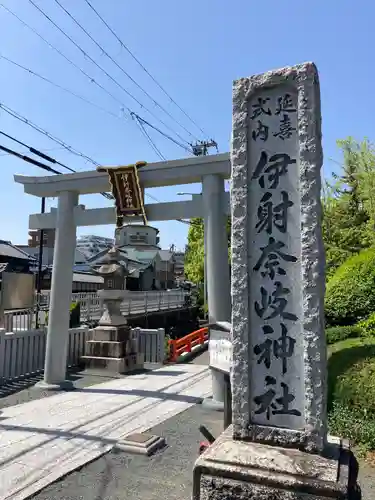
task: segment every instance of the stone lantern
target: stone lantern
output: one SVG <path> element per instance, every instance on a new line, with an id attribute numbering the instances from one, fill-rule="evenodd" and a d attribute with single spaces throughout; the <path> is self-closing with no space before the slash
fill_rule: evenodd
<path id="1" fill-rule="evenodd" d="M 99 269 L 94 272 L 104 278 L 104 289 L 98 291 L 97 295 L 101 299 L 103 306 L 103 312 L 98 325 L 93 331 L 93 338 L 87 342 L 87 355 L 82 357 L 88 368 L 103 368 L 111 372 L 124 373 L 137 369 L 143 368 L 143 355 L 137 352 L 137 347 L 130 337 L 131 328 L 127 324 L 127 320 L 120 310 L 121 304 L 126 296 L 125 281 L 127 273 L 125 267 L 119 262 L 120 256 L 117 248 L 113 247 L 106 254 Z"/>
<path id="2" fill-rule="evenodd" d="M 94 272 L 104 278 L 104 290 L 125 290 L 125 281 L 127 273 L 125 268 L 119 261 L 120 256 L 117 247 L 112 247 L 103 258 L 101 267 Z"/>

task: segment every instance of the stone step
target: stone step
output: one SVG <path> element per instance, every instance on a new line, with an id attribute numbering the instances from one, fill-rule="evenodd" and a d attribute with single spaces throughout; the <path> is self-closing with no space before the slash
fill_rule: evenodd
<path id="1" fill-rule="evenodd" d="M 82 356 L 81 358 L 84 362 L 87 369 L 99 369 L 107 371 L 105 372 L 122 373 L 127 373 L 132 371 L 139 370 L 143 369 L 144 365 L 143 360 L 145 356 L 141 353 L 131 354 L 121 358 L 106 357 L 100 356 Z"/>
<path id="2" fill-rule="evenodd" d="M 123 358 L 126 354 L 126 342 L 110 341 L 104 341 L 90 340 L 86 342 L 86 351 L 88 356 L 95 357 L 121 358 Z"/>
<path id="3" fill-rule="evenodd" d="M 111 341 L 124 342 L 129 339 L 131 327 L 125 325 L 120 327 L 103 326 L 99 326 L 95 328 L 92 332 L 92 340 L 99 341 Z"/>

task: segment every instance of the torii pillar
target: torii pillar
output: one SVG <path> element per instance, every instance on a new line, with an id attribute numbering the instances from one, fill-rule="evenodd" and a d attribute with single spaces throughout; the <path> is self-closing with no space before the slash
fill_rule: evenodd
<path id="1" fill-rule="evenodd" d="M 204 207 L 204 220 L 206 267 L 206 274 L 208 298 L 209 324 L 213 324 L 219 321 L 226 322 L 231 322 L 231 303 L 228 246 L 227 229 L 227 216 L 224 209 L 224 195 L 225 191 L 224 178 L 219 175 L 207 175 L 202 178 L 202 195 Z M 225 390 L 223 373 L 211 368 L 213 397 L 204 401 L 204 406 L 220 411 L 224 411 L 224 396 Z"/>

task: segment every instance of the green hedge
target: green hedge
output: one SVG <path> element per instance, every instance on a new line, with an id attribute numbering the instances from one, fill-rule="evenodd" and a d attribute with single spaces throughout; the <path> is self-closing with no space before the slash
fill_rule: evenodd
<path id="1" fill-rule="evenodd" d="M 341 266 L 337 270 L 328 282 L 326 291 L 325 310 L 326 323 L 328 326 L 345 325 L 352 325 L 365 318 L 369 317 L 372 312 L 375 311 L 375 249 L 371 248 L 360 253 L 350 258 Z"/>
<path id="2" fill-rule="evenodd" d="M 375 449 L 375 338 L 366 338 L 348 339 L 337 343 L 328 349 L 329 356 L 328 363 L 328 393 L 329 427 L 330 433 L 350 439 L 364 452 Z"/>
<path id="3" fill-rule="evenodd" d="M 326 328 L 325 332 L 326 334 L 326 340 L 328 345 L 330 345 L 340 341 L 345 340 L 349 338 L 353 338 L 360 337 L 362 333 L 361 328 L 355 324 L 350 326 L 338 326 Z"/>
<path id="4" fill-rule="evenodd" d="M 375 337 L 375 313 L 372 313 L 367 319 L 363 320 L 357 324 L 362 336 L 367 337 L 371 337 L 371 336 Z"/>

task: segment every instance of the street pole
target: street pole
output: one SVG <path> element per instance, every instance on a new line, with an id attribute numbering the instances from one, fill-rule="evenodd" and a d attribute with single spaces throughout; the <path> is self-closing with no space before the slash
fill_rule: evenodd
<path id="1" fill-rule="evenodd" d="M 43 251 L 43 247 L 44 231 L 42 228 L 40 231 L 39 253 L 38 256 L 38 263 L 37 286 L 37 294 L 36 317 L 36 329 L 40 328 L 39 327 L 39 319 L 40 301 L 42 277 L 42 269 Z M 42 197 L 41 202 L 41 213 L 44 214 L 45 212 L 45 197 Z"/>

